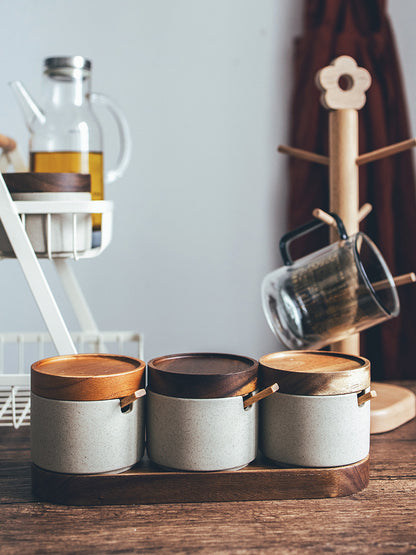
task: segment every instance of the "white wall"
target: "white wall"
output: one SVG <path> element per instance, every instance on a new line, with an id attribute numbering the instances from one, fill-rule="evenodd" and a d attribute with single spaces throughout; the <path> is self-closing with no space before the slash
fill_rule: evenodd
<path id="1" fill-rule="evenodd" d="M 416 3 L 412 0 L 389 0 L 388 4 L 390 17 L 392 23 L 400 58 L 402 72 L 407 94 L 407 100 L 412 134 L 416 135 L 416 69 L 415 60 L 416 40 L 415 31 Z"/>
<path id="2" fill-rule="evenodd" d="M 20 78 L 37 98 L 40 94 L 42 62 L 46 56 L 80 54 L 93 60 L 93 88 L 112 96 L 124 110 L 131 126 L 134 145 L 132 162 L 122 181 L 106 189 L 106 198 L 115 201 L 115 229 L 112 244 L 101 257 L 76 263 L 75 270 L 101 330 L 131 329 L 144 332 L 146 339 L 146 358 L 167 353 L 202 350 L 232 352 L 256 356 L 280 348 L 266 324 L 260 304 L 259 289 L 263 275 L 281 263 L 277 250 L 278 239 L 286 230 L 286 158 L 276 153 L 276 145 L 287 140 L 293 42 L 301 27 L 301 0 L 286 2 L 271 0 L 121 0 L 117 3 L 106 0 L 17 0 L 13 3 L 2 0 L 2 83 L 0 87 L 0 132 L 15 137 L 27 156 L 28 135 L 7 82 Z M 1 310 L 0 331 L 33 330 L 45 328 L 16 261 L 2 261 L 0 267 Z M 405 61 L 415 80 L 411 47 L 413 39 L 409 10 L 415 11 L 411 0 L 391 1 L 392 18 L 405 32 L 400 45 L 410 47 Z M 42 263 L 71 330 L 78 327 L 49 262 Z M 106 118 L 106 164 L 111 163 L 116 145 L 110 123 Z"/>

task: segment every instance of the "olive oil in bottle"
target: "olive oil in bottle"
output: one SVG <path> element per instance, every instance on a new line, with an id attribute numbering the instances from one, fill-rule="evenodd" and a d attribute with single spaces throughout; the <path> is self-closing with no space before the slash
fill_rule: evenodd
<path id="1" fill-rule="evenodd" d="M 103 173 L 103 156 L 102 152 L 81 152 L 69 151 L 43 152 L 30 152 L 30 170 L 34 172 L 56 173 L 54 172 L 90 174 L 91 178 L 91 196 L 92 200 L 103 200 L 104 196 Z M 92 218 L 93 230 L 98 232 L 101 228 L 101 214 L 93 214 Z"/>

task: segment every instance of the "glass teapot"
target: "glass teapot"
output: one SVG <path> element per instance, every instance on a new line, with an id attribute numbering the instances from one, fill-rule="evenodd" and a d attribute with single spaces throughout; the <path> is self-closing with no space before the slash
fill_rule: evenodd
<path id="1" fill-rule="evenodd" d="M 109 98 L 101 94 L 91 92 L 91 61 L 81 56 L 71 57 L 51 57 L 44 60 L 43 87 L 43 103 L 41 109 L 36 103 L 20 81 L 15 81 L 10 84 L 18 100 L 30 132 L 30 172 L 71 172 L 91 174 L 91 192 L 92 200 L 102 200 L 104 196 L 104 183 L 110 183 L 121 177 L 128 165 L 131 153 L 130 131 L 125 117 Z M 92 103 L 99 103 L 109 109 L 115 120 L 119 131 L 120 147 L 116 167 L 111 169 L 104 176 L 103 159 L 102 130 L 92 108 Z M 99 244 L 99 234 L 101 226 L 101 216 L 96 214 L 93 217 L 93 243 Z"/>

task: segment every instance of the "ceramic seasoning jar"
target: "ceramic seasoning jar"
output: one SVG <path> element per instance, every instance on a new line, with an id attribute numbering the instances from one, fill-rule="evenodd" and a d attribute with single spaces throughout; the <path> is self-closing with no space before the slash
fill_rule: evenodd
<path id="1" fill-rule="evenodd" d="M 147 449 L 150 460 L 158 465 L 173 469 L 189 471 L 213 471 L 242 468 L 256 458 L 257 444 L 257 402 L 247 406 L 257 386 L 258 362 L 250 358 L 227 354 L 197 353 L 164 356 L 151 360 L 148 365 L 147 414 L 146 420 L 147 432 Z"/>
<path id="2" fill-rule="evenodd" d="M 370 434 L 370 405 L 369 400 L 374 394 L 370 390 L 370 363 L 365 358 L 327 351 L 284 351 L 260 357 L 259 378 L 262 387 L 276 381 L 280 387 L 278 392 L 260 402 L 260 427 L 259 437 L 260 449 L 265 456 L 279 464 L 306 467 L 330 467 L 348 465 L 363 459 L 369 454 Z"/>
<path id="3" fill-rule="evenodd" d="M 31 447 L 33 463 L 45 470 L 62 473 L 85 474 L 118 472 L 128 469 L 141 459 L 144 449 L 144 398 L 140 398 L 145 394 L 145 362 L 134 358 L 103 354 L 80 354 L 48 358 L 34 363 L 31 372 Z"/>

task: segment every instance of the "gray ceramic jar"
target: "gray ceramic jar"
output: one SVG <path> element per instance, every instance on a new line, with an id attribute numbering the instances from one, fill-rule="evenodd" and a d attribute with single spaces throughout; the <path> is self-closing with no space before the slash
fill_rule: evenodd
<path id="1" fill-rule="evenodd" d="M 36 466 L 49 471 L 70 474 L 91 474 L 121 472 L 135 465 L 144 454 L 144 398 L 138 397 L 144 393 L 145 375 L 145 363 L 135 358 L 114 355 L 80 354 L 48 358 L 32 364 L 31 381 L 32 396 L 31 407 L 31 447 L 32 461 Z"/>
<path id="2" fill-rule="evenodd" d="M 255 459 L 257 452 L 258 403 L 254 403 L 245 408 L 245 403 L 253 394 L 257 385 L 258 362 L 250 358 L 234 355 L 210 353 L 196 353 L 165 356 L 151 360 L 148 364 L 147 413 L 146 417 L 147 435 L 147 449 L 149 458 L 153 463 L 166 468 L 187 471 L 216 471 L 242 468 Z"/>
<path id="3" fill-rule="evenodd" d="M 374 394 L 370 390 L 370 362 L 364 358 L 345 354 L 322 351 L 285 351 L 260 357 L 259 376 L 261 386 L 276 381 L 279 385 L 279 390 L 275 395 L 260 401 L 259 447 L 264 456 L 280 465 L 304 467 L 332 467 L 348 465 L 366 458 L 369 454 L 370 438 L 370 399 Z"/>

